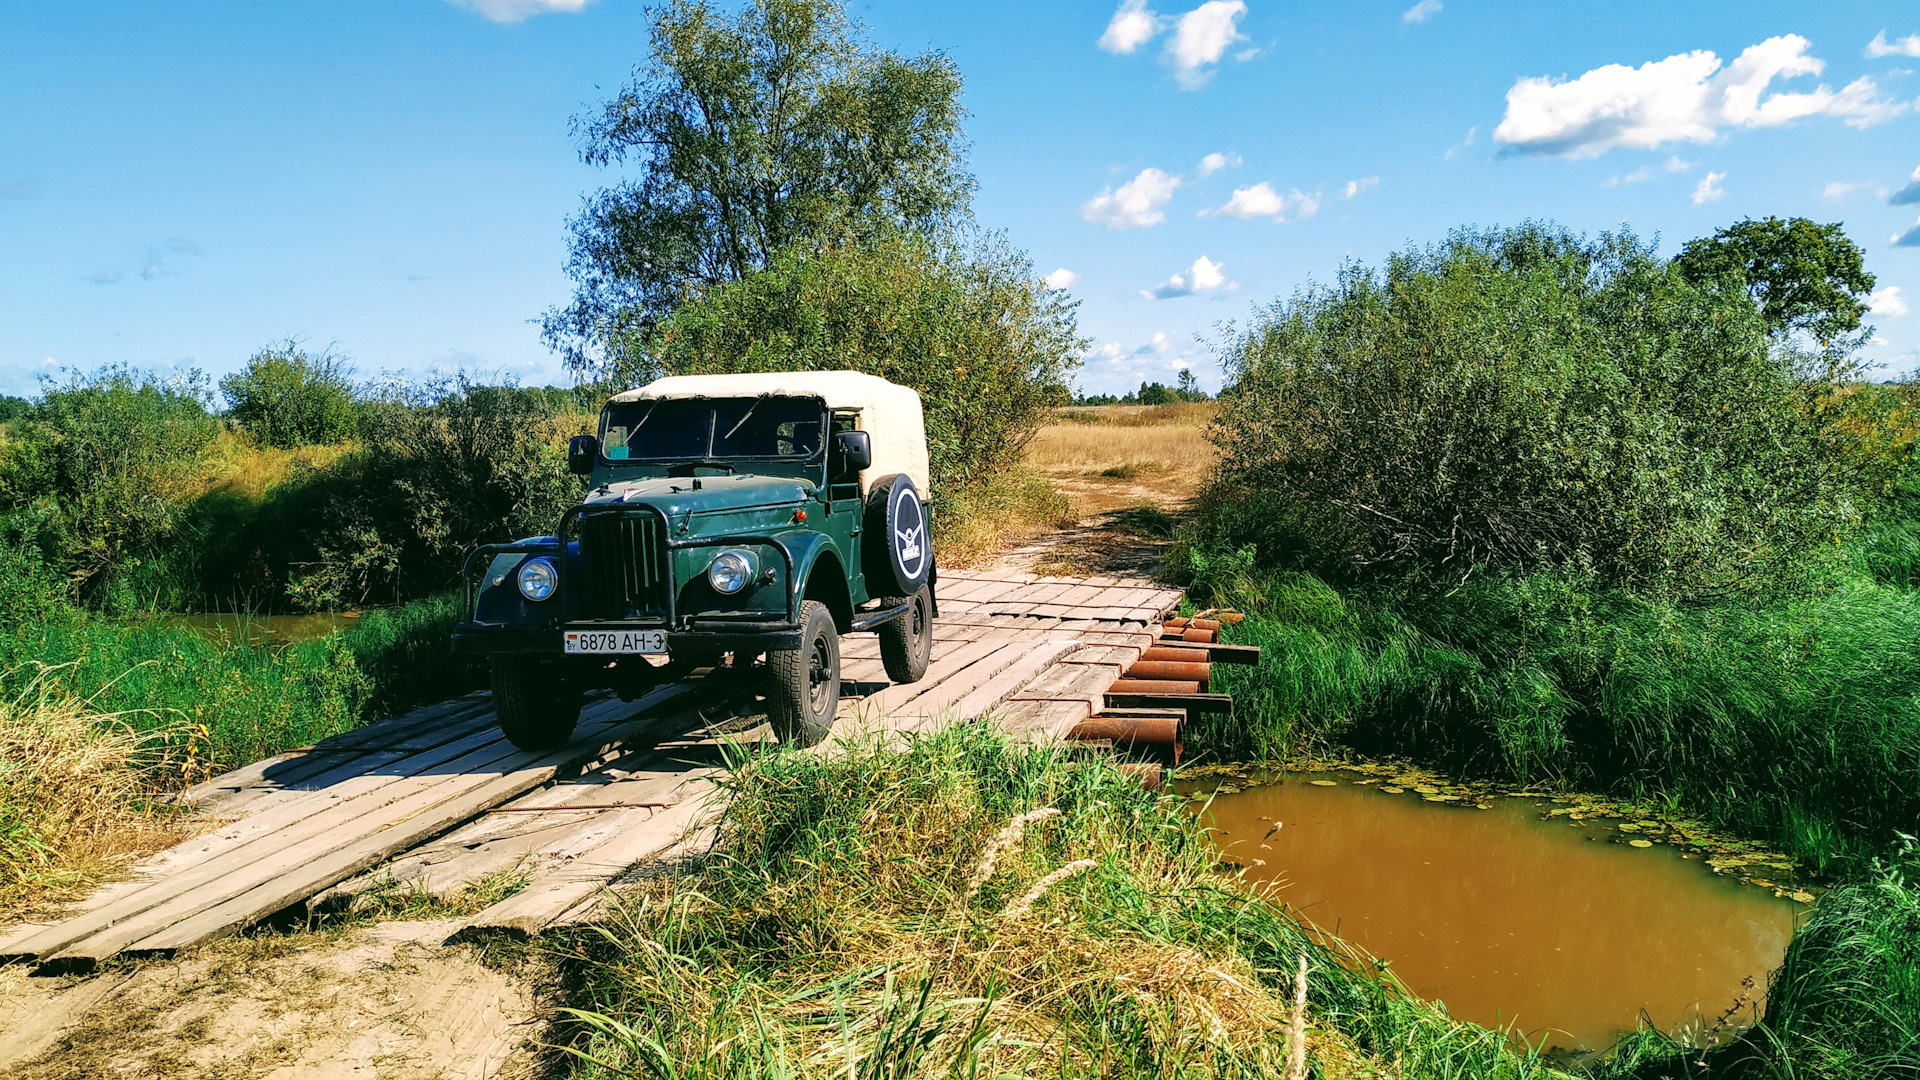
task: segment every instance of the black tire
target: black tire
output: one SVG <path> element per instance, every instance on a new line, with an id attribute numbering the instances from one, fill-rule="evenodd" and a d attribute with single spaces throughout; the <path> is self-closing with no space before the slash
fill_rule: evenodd
<path id="1" fill-rule="evenodd" d="M 804 601 L 800 610 L 801 646 L 798 650 L 772 650 L 767 653 L 769 719 L 778 738 L 784 743 L 810 747 L 830 735 L 840 693 L 840 662 L 837 631 L 828 608 L 818 601 Z"/>
<path id="2" fill-rule="evenodd" d="M 921 590 L 928 582 L 933 560 L 929 525 L 924 500 L 909 476 L 896 474 L 872 482 L 863 516 L 863 567 L 870 595 L 907 597 Z"/>
<path id="3" fill-rule="evenodd" d="M 923 588 L 905 599 L 911 605 L 905 614 L 881 626 L 877 631 L 883 663 L 890 680 L 895 683 L 910 683 L 918 681 L 925 673 L 929 662 L 933 637 L 932 601 L 930 588 Z M 903 601 L 895 599 L 882 602 L 889 606 Z"/>
<path id="4" fill-rule="evenodd" d="M 582 694 L 561 663 L 554 659 L 529 656 L 501 656 L 492 661 L 493 703 L 501 730 L 510 742 L 523 750 L 548 750 L 560 747 L 570 739 L 581 712 Z"/>

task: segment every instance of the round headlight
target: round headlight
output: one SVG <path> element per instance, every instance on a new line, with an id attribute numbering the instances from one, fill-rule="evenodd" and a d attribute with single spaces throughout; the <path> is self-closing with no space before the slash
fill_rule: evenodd
<path id="1" fill-rule="evenodd" d="M 554 564 L 547 558 L 537 558 L 528 561 L 521 566 L 517 575 L 518 588 L 527 599 L 538 602 L 550 598 L 557 589 L 558 575 Z"/>
<path id="2" fill-rule="evenodd" d="M 715 557 L 708 569 L 707 576 L 709 584 L 716 592 L 729 595 L 739 592 L 747 585 L 753 574 L 753 561 L 749 553 L 738 551 L 725 551 Z"/>

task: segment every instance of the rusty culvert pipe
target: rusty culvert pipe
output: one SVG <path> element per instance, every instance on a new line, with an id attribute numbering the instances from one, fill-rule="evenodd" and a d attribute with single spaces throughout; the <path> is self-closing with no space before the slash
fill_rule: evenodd
<path id="1" fill-rule="evenodd" d="M 1094 716 L 1082 722 L 1072 729 L 1068 737 L 1077 740 L 1109 740 L 1117 746 L 1140 744 L 1169 745 L 1176 743 L 1179 737 L 1180 721 L 1172 717 L 1118 717 Z"/>
<path id="2" fill-rule="evenodd" d="M 1204 662 L 1174 662 L 1141 660 L 1129 667 L 1122 678 L 1130 680 L 1168 680 L 1197 682 L 1204 692 L 1209 682 L 1211 664 Z"/>
<path id="3" fill-rule="evenodd" d="M 1139 660 L 1147 662 L 1162 662 L 1210 664 L 1210 652 L 1204 649 L 1165 645 L 1157 645 L 1147 648 L 1142 654 Z"/>
<path id="4" fill-rule="evenodd" d="M 1122 678 L 1107 688 L 1106 693 L 1111 694 L 1155 695 L 1179 695 L 1205 693 L 1200 682 L 1192 680 L 1151 680 L 1128 678 Z"/>
<path id="5" fill-rule="evenodd" d="M 1217 636 L 1215 630 L 1188 628 L 1179 632 L 1178 636 L 1185 641 L 1205 643 L 1214 643 Z"/>

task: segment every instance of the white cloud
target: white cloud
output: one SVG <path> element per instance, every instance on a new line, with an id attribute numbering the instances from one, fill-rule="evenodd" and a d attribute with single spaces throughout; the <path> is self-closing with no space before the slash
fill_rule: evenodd
<path id="1" fill-rule="evenodd" d="M 1343 201 L 1351 200 L 1360 194 L 1377 186 L 1381 180 L 1377 175 L 1348 181 L 1339 197 Z"/>
<path id="2" fill-rule="evenodd" d="M 1426 22 L 1442 10 L 1443 4 L 1438 0 L 1418 0 L 1420 1 L 1402 13 L 1401 18 L 1404 23 L 1419 24 Z"/>
<path id="3" fill-rule="evenodd" d="M 1899 190 L 1888 196 L 1889 205 L 1904 205 L 1920 203 L 1920 167 L 1917 167 L 1910 176 L 1909 183 Z"/>
<path id="4" fill-rule="evenodd" d="M 1060 267 L 1045 276 L 1042 280 L 1049 289 L 1059 291 L 1067 290 L 1081 279 L 1080 275 L 1064 267 Z"/>
<path id="5" fill-rule="evenodd" d="M 1146 168 L 1132 180 L 1115 189 L 1109 187 L 1083 205 L 1080 212 L 1083 220 L 1102 225 L 1111 230 L 1151 227 L 1164 221 L 1164 207 L 1183 181 L 1156 168 Z"/>
<path id="6" fill-rule="evenodd" d="M 1158 34 L 1165 22 L 1153 11 L 1145 6 L 1145 0 L 1124 0 L 1112 17 L 1098 44 L 1099 49 L 1119 54 L 1129 54 Z"/>
<path id="7" fill-rule="evenodd" d="M 1694 205 L 1698 206 L 1721 199 L 1726 194 L 1719 184 L 1727 175 L 1723 172 L 1710 171 L 1701 180 L 1694 190 L 1691 197 Z"/>
<path id="8" fill-rule="evenodd" d="M 1814 115 L 1838 116 L 1851 126 L 1865 128 L 1908 110 L 1912 105 L 1884 98 L 1872 80 L 1863 76 L 1836 92 L 1823 84 L 1808 92 L 1767 92 L 1774 79 L 1820 74 L 1825 64 L 1807 53 L 1808 39 L 1792 34 L 1771 38 L 1748 48 L 1725 67 L 1715 53 L 1702 49 L 1633 67 L 1607 64 L 1570 81 L 1541 77 L 1522 77 L 1507 93 L 1507 110 L 1493 138 L 1517 151 L 1589 158 L 1619 148 L 1648 149 L 1675 142 L 1708 142 L 1724 127 L 1771 127 Z"/>
<path id="9" fill-rule="evenodd" d="M 1144 356 L 1163 355 L 1170 350 L 1171 344 L 1166 333 L 1162 332 L 1154 332 L 1148 341 L 1135 349 L 1130 355 L 1135 356 Z"/>
<path id="10" fill-rule="evenodd" d="M 1470 127 L 1462 143 L 1449 148 L 1443 156 L 1443 160 L 1451 160 L 1456 156 L 1472 145 L 1477 134 L 1477 125 Z"/>
<path id="11" fill-rule="evenodd" d="M 1888 317 L 1900 317 L 1909 314 L 1909 307 L 1906 301 L 1901 295 L 1901 288 L 1897 286 L 1886 286 L 1871 293 L 1868 298 L 1868 310 L 1872 315 Z"/>
<path id="12" fill-rule="evenodd" d="M 1250 187 L 1236 189 L 1226 204 L 1214 210 L 1201 212 L 1201 216 L 1224 216 L 1247 220 L 1259 218 L 1272 218 L 1278 224 L 1315 217 L 1320 206 L 1319 192 L 1309 195 L 1296 188 L 1286 195 L 1276 192 L 1268 182 L 1263 181 Z"/>
<path id="13" fill-rule="evenodd" d="M 1224 168 L 1240 166 L 1242 159 L 1238 154 L 1216 152 L 1207 154 L 1201 161 L 1197 169 L 1198 176 L 1203 178 Z"/>
<path id="14" fill-rule="evenodd" d="M 493 22 L 500 23 L 515 23 L 536 15 L 558 12 L 573 13 L 581 10 L 593 0 L 448 0 L 452 4 L 472 11 Z"/>
<path id="15" fill-rule="evenodd" d="M 122 280 L 122 276 L 118 271 L 111 269 L 102 269 L 87 275 L 86 279 L 97 285 L 112 285 Z"/>
<path id="16" fill-rule="evenodd" d="M 1891 238 L 1889 242 L 1893 245 L 1899 247 L 1911 247 L 1920 248 L 1920 220 L 1917 220 L 1915 225 L 1904 232 Z"/>
<path id="17" fill-rule="evenodd" d="M 1245 38 L 1238 31 L 1237 22 L 1248 10 L 1243 0 L 1209 0 L 1177 19 L 1174 37 L 1166 45 L 1166 58 L 1173 67 L 1176 79 L 1184 89 L 1197 89 L 1205 84 L 1212 75 L 1211 65 L 1215 64 L 1230 45 Z"/>
<path id="18" fill-rule="evenodd" d="M 1692 169 L 1698 163 L 1686 161 L 1675 155 L 1669 157 L 1663 166 L 1664 170 L 1670 173 L 1686 172 Z"/>
<path id="19" fill-rule="evenodd" d="M 1881 58 L 1891 56 L 1900 56 L 1920 58 L 1920 34 L 1915 34 L 1889 42 L 1886 38 L 1886 33 L 1882 29 L 1864 50 L 1864 55 L 1869 58 Z"/>
<path id="20" fill-rule="evenodd" d="M 1235 289 L 1237 285 L 1227 280 L 1223 272 L 1224 264 L 1213 262 L 1202 254 L 1184 273 L 1175 273 L 1164 283 L 1151 290 L 1143 290 L 1139 293 L 1144 300 L 1161 300 L 1196 295 L 1214 294 Z M 1156 334 L 1151 345 L 1164 352 L 1165 334 Z"/>
<path id="21" fill-rule="evenodd" d="M 1826 184 L 1822 190 L 1821 197 L 1828 201 L 1838 203 L 1844 201 L 1852 192 L 1870 186 L 1862 183 L 1833 181 Z"/>
<path id="22" fill-rule="evenodd" d="M 1608 179 L 1605 184 L 1606 187 L 1612 188 L 1627 184 L 1631 184 L 1645 181 L 1651 178 L 1652 172 L 1650 167 L 1643 167 L 1623 175 L 1617 175 Z"/>

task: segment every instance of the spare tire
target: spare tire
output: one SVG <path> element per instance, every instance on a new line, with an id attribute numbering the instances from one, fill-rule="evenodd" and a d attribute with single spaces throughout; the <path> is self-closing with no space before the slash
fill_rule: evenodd
<path id="1" fill-rule="evenodd" d="M 909 598 L 927 583 L 933 560 L 925 505 L 911 478 L 905 474 L 895 474 L 874 481 L 870 486 L 863 522 L 863 560 L 869 595 Z"/>

